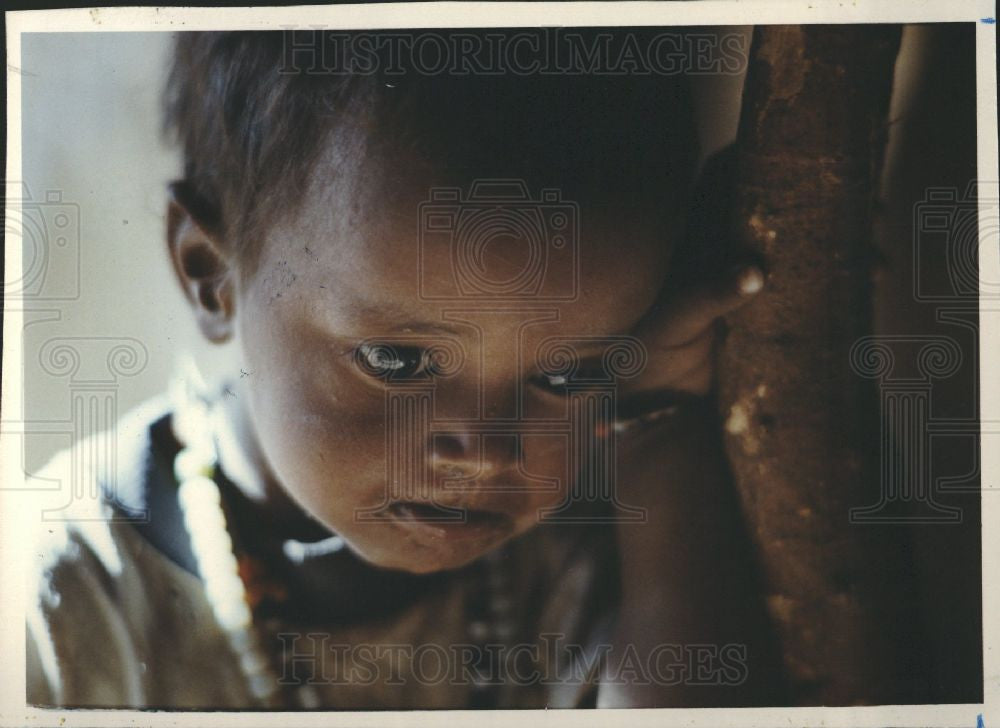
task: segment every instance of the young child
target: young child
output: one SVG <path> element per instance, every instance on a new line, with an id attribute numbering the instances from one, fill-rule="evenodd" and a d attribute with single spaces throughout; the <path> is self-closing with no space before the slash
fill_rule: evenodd
<path id="1" fill-rule="evenodd" d="M 207 340 L 235 343 L 230 380 L 207 389 L 188 376 L 170 396 L 132 413 L 119 427 L 117 473 L 87 473 L 106 493 L 101 503 L 81 502 L 75 522 L 43 534 L 35 607 L 29 617 L 29 701 L 42 705 L 191 708 L 349 709 L 744 704 L 758 700 L 766 661 L 736 510 L 730 501 L 711 397 L 715 320 L 762 288 L 761 270 L 700 265 L 683 243 L 696 168 L 696 135 L 686 77 L 651 74 L 471 74 L 333 70 L 295 60 L 330 50 L 322 33 L 180 33 L 167 95 L 166 124 L 183 149 L 184 170 L 167 206 L 167 248 L 181 287 Z M 63 453 L 45 472 L 66 472 L 71 454 Z"/>

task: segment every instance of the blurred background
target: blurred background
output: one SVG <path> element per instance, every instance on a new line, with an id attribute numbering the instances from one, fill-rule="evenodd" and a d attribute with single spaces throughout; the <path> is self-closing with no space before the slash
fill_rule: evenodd
<path id="1" fill-rule="evenodd" d="M 70 418 L 70 391 L 76 384 L 103 382 L 121 414 L 148 397 L 163 390 L 175 366 L 177 353 L 198 345 L 196 333 L 168 264 L 164 242 L 165 184 L 179 172 L 178 156 L 160 141 L 159 98 L 164 81 L 171 36 L 164 33 L 53 33 L 22 36 L 23 181 L 7 194 L 23 197 L 20 225 L 24 232 L 23 274 L 20 283 L 25 306 L 24 395 L 26 425 L 31 434 L 25 438 L 25 469 L 34 472 L 55 452 L 71 444 L 73 429 L 61 426 Z M 60 365 L 61 342 L 87 338 L 92 346 L 74 346 L 82 356 L 78 369 L 67 373 Z M 109 370 L 107 355 L 117 346 L 127 347 L 121 373 Z"/>

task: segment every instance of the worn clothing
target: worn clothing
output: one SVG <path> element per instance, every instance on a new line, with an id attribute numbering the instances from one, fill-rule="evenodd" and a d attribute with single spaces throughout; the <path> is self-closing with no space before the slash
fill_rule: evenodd
<path id="1" fill-rule="evenodd" d="M 346 548 L 317 556 L 292 558 L 267 539 L 267 526 L 223 473 L 216 477 L 229 518 L 229 530 L 261 598 L 252 606 L 259 640 L 282 684 L 283 708 L 372 709 L 503 707 L 568 707 L 592 704 L 600 655 L 613 619 L 617 585 L 617 556 L 610 526 L 593 523 L 544 523 L 463 569 L 424 576 L 379 569 L 361 561 Z M 171 403 L 165 399 L 151 402 L 127 416 L 117 428 L 114 472 L 83 472 L 83 493 L 102 492 L 102 499 L 77 499 L 70 520 L 42 524 L 29 594 L 36 596 L 28 615 L 28 701 L 33 704 L 81 707 L 241 708 L 255 705 L 244 673 L 205 596 L 178 503 L 172 460 L 181 447 L 171 429 Z M 85 442 L 55 457 L 39 476 L 66 481 Z M 311 705 L 302 703 L 302 683 L 310 683 Z"/>

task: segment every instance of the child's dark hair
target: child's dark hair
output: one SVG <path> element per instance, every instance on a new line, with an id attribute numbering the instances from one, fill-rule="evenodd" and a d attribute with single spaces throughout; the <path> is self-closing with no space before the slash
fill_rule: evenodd
<path id="1" fill-rule="evenodd" d="M 382 149 L 411 153 L 456 173 L 456 186 L 466 185 L 475 177 L 517 177 L 553 188 L 571 184 L 578 196 L 654 204 L 649 215 L 683 204 L 698 156 L 687 78 L 680 74 L 567 72 L 561 73 L 429 73 L 396 56 L 369 55 L 360 71 L 346 72 L 358 44 L 344 43 L 345 33 L 329 34 L 318 31 L 270 31 L 262 32 L 179 32 L 165 96 L 165 130 L 182 146 L 187 204 L 202 224 L 215 230 L 241 255 L 254 256 L 263 232 L 301 199 L 328 134 L 360 130 Z M 526 31 L 432 31 L 447 41 L 449 35 L 509 37 Z M 338 43 L 335 69 L 316 62 L 335 39 Z M 611 35 L 653 36 L 652 29 L 620 29 Z M 380 32 L 364 32 L 369 47 L 378 46 Z M 580 29 L 582 40 L 599 37 L 598 31 Z"/>

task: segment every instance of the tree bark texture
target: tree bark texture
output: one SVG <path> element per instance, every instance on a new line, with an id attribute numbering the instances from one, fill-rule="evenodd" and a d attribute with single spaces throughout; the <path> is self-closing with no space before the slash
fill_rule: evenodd
<path id="1" fill-rule="evenodd" d="M 761 254 L 769 279 L 759 298 L 728 318 L 728 332 L 720 357 L 719 393 L 728 455 L 764 578 L 768 609 L 778 634 L 794 703 L 835 705 L 905 702 L 911 681 L 905 676 L 909 594 L 903 576 L 908 568 L 892 527 L 850 523 L 849 509 L 876 502 L 879 485 L 878 394 L 872 382 L 851 371 L 850 346 L 872 330 L 871 212 L 887 127 L 887 112 L 901 29 L 897 26 L 758 26 L 754 33 L 738 138 L 736 242 Z"/>

